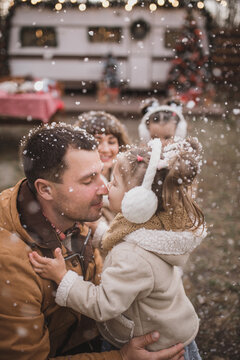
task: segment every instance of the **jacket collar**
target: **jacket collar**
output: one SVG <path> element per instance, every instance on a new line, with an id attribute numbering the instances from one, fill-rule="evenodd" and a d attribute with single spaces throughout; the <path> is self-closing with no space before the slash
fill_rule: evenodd
<path id="1" fill-rule="evenodd" d="M 102 245 L 103 250 L 109 251 L 120 242 L 124 241 L 135 244 L 162 257 L 162 255 L 179 255 L 188 254 L 196 248 L 207 235 L 207 231 L 205 225 L 193 231 L 191 229 L 182 231 L 181 228 L 186 228 L 189 223 L 189 220 L 182 208 L 177 208 L 173 213 L 169 212 L 160 212 L 154 215 L 150 220 L 143 224 L 134 224 L 125 219 L 121 213 L 118 213 L 103 238 Z"/>
<path id="2" fill-rule="evenodd" d="M 200 244 L 202 240 L 206 237 L 207 233 L 205 226 L 200 226 L 197 230 L 193 231 L 176 231 L 154 230 L 144 229 L 146 228 L 139 229 L 127 235 L 124 240 L 131 243 L 136 244 L 144 249 L 155 253 L 159 255 L 165 254 L 166 255 L 181 255 L 185 254 L 190 253 Z"/>
<path id="3" fill-rule="evenodd" d="M 25 179 L 20 186 L 17 201 L 17 206 L 21 223 L 23 227 L 28 233 L 38 246 L 45 248 L 51 249 L 55 249 L 56 247 L 61 246 L 60 240 L 56 232 L 49 222 L 42 213 L 40 205 L 37 200 L 35 196 L 29 187 Z"/>
<path id="4" fill-rule="evenodd" d="M 58 247 L 62 248 L 62 244 L 58 234 L 46 217 L 43 214 L 40 206 L 34 194 L 30 189 L 26 179 L 20 185 L 17 200 L 17 207 L 21 224 L 33 241 L 32 243 L 27 242 L 31 248 L 37 247 L 41 248 L 45 256 L 52 257 L 53 250 Z M 89 230 L 87 226 L 83 224 L 79 224 L 73 228 L 69 229 L 70 233 L 69 236 L 71 237 L 72 249 L 67 251 L 69 256 L 76 254 L 83 260 L 81 264 L 83 273 L 88 267 L 89 262 L 91 262 L 93 258 L 93 252 L 91 240 L 89 234 Z"/>

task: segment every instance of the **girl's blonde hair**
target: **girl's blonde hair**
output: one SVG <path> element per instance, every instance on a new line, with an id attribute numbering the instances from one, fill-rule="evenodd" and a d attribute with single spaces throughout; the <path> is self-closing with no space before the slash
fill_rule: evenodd
<path id="1" fill-rule="evenodd" d="M 73 126 L 78 126 L 86 130 L 86 131 L 94 136 L 98 134 L 114 135 L 118 140 L 119 147 L 123 150 L 126 148 L 126 145 L 130 144 L 129 136 L 124 126 L 114 115 L 107 113 L 103 111 L 90 111 L 81 114 L 78 119 Z"/>
<path id="2" fill-rule="evenodd" d="M 176 143 L 176 151 L 171 151 L 171 155 L 168 161 L 169 166 L 157 170 L 152 186 L 152 190 L 158 198 L 158 206 L 157 211 L 173 211 L 180 206 L 187 213 L 189 220 L 189 228 L 195 229 L 204 224 L 204 216 L 201 210 L 193 198 L 190 189 L 200 170 L 201 158 L 201 146 L 196 138 L 189 138 Z M 148 147 L 133 147 L 126 152 L 120 154 L 116 165 L 123 178 L 123 181 L 127 191 L 134 187 L 142 184 L 145 173 L 149 163 L 151 149 Z M 163 150 L 161 157 L 167 156 L 167 151 Z"/>

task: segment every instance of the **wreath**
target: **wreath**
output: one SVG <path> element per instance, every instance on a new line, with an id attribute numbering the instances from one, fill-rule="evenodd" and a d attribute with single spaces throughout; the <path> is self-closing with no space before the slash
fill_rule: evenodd
<path id="1" fill-rule="evenodd" d="M 150 26 L 145 20 L 141 19 L 140 19 L 133 22 L 130 27 L 130 31 L 131 35 L 134 40 L 143 40 L 146 36 L 150 29 Z"/>

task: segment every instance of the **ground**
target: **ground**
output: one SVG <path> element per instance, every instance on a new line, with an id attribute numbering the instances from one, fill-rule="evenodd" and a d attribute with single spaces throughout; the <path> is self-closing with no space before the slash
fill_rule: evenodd
<path id="1" fill-rule="evenodd" d="M 184 279 L 185 288 L 195 306 L 201 320 L 200 330 L 197 339 L 198 344 L 204 359 L 218 360 L 222 359 L 229 360 L 236 360 L 240 358 L 240 344 L 239 340 L 240 332 L 240 315 L 239 298 L 240 294 L 239 281 L 239 247 L 240 243 L 239 202 L 239 164 L 239 124 L 239 120 L 228 117 L 228 118 L 209 120 L 199 119 L 194 130 L 204 146 L 206 163 L 203 168 L 199 190 L 199 199 L 205 214 L 208 227 L 208 237 L 192 255 L 185 272 Z"/>
<path id="2" fill-rule="evenodd" d="M 235 103 L 220 116 L 210 117 L 206 115 L 195 117 L 188 115 L 189 130 L 190 134 L 199 138 L 203 145 L 205 162 L 202 171 L 198 191 L 198 201 L 204 211 L 208 228 L 208 237 L 193 253 L 185 269 L 183 278 L 186 291 L 194 305 L 201 320 L 199 333 L 197 337 L 197 342 L 204 360 L 238 360 L 240 356 L 240 316 L 239 297 L 240 293 L 239 282 L 239 249 L 240 245 L 239 194 L 240 179 L 239 170 L 240 166 L 239 161 L 240 152 L 239 145 L 240 123 L 238 111 L 233 108 L 239 109 L 240 105 Z M 17 153 L 17 147 L 19 139 L 32 125 L 18 126 L 6 126 L 0 125 L 0 172 L 1 176 L 0 185 L 1 190 L 6 187 L 14 184 L 22 175 L 22 169 L 18 166 Z M 137 136 L 137 130 L 138 121 L 122 118 L 134 140 Z M 67 122 L 73 122 L 77 115 L 64 117 Z"/>

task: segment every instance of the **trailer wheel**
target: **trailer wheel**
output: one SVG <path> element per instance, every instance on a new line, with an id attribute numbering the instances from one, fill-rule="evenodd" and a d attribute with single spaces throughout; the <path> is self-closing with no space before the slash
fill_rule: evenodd
<path id="1" fill-rule="evenodd" d="M 140 19 L 133 22 L 130 27 L 131 38 L 134 40 L 142 40 L 145 38 L 147 34 L 150 30 L 150 26 L 145 20 L 141 19 Z"/>

